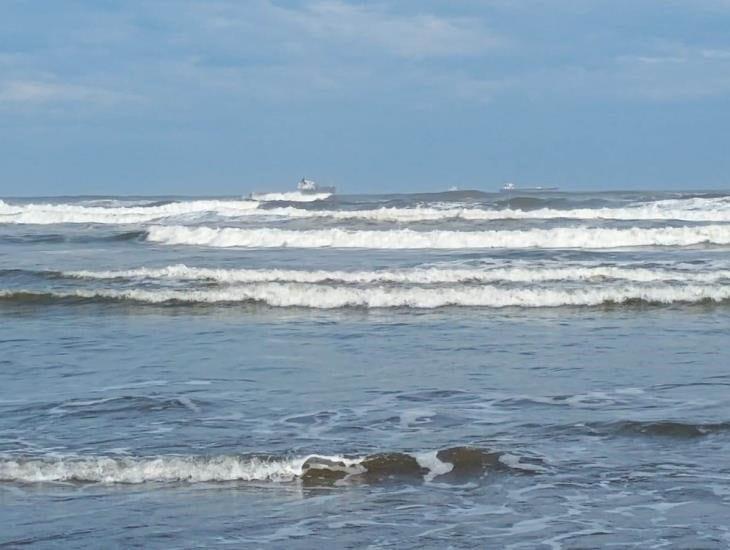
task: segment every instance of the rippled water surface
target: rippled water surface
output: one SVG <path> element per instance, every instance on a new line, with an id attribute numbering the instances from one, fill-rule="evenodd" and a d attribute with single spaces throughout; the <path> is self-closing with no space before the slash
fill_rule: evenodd
<path id="1" fill-rule="evenodd" d="M 312 201 L 254 201 L 237 198 L 66 198 L 2 199 L 0 212 L 0 545 L 51 547 L 199 547 L 596 548 L 726 548 L 730 543 L 730 254 L 730 195 L 719 193 L 559 193 L 528 196 L 457 192 L 439 194 L 343 197 Z"/>

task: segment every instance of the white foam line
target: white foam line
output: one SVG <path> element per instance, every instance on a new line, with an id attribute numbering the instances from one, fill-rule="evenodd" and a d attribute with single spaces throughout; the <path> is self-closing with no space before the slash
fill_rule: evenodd
<path id="1" fill-rule="evenodd" d="M 255 192 L 251 194 L 251 199 L 264 202 L 276 201 L 297 202 L 313 202 L 319 200 L 323 200 L 331 196 L 331 193 L 303 193 L 296 191 L 292 192 L 275 192 L 261 193 Z"/>
<path id="2" fill-rule="evenodd" d="M 125 300 L 154 304 L 171 303 L 260 303 L 275 307 L 300 307 L 324 309 L 352 307 L 375 308 L 405 307 L 410 308 L 435 308 L 449 306 L 499 308 L 508 307 L 524 307 L 528 308 L 574 306 L 595 306 L 603 304 L 638 301 L 661 304 L 711 302 L 720 302 L 730 299 L 730 285 L 676 285 L 644 286 L 630 285 L 577 288 L 562 288 L 558 287 L 504 288 L 485 285 L 473 287 L 461 286 L 432 289 L 419 287 L 411 288 L 397 288 L 375 287 L 367 288 L 287 283 L 259 283 L 221 289 L 185 290 L 154 290 L 138 289 L 122 290 L 104 289 L 49 293 L 53 297 L 64 299 L 72 298 Z M 1 290 L 0 297 L 6 298 L 21 294 L 39 294 L 31 291 Z"/>
<path id="3" fill-rule="evenodd" d="M 118 457 L 64 457 L 30 458 L 0 457 L 0 481 L 29 483 L 76 482 L 138 484 L 149 482 L 190 482 L 263 481 L 286 482 L 301 478 L 309 468 L 323 468 L 341 471 L 349 475 L 358 475 L 367 471 L 362 465 L 365 457 L 350 458 L 337 455 L 333 456 L 312 454 L 305 456 L 286 458 L 247 457 L 232 455 L 225 455 L 209 457 L 202 456 Z M 424 477 L 427 482 L 452 471 L 453 464 L 439 460 L 436 451 L 413 454 L 419 466 L 428 470 Z"/>
<path id="4" fill-rule="evenodd" d="M 203 200 L 201 201 L 190 201 L 174 202 L 156 206 L 137 206 L 115 207 L 87 206 L 76 204 L 33 204 L 11 205 L 0 201 L 0 223 L 33 224 L 89 223 L 112 224 L 125 224 L 146 223 L 170 217 L 211 212 L 221 216 L 233 217 L 250 214 L 259 207 L 259 202 L 248 200 L 231 201 L 215 200 Z"/>
<path id="5" fill-rule="evenodd" d="M 693 227 L 643 228 L 636 227 L 623 229 L 571 227 L 506 231 L 415 231 L 408 229 L 373 231 L 334 229 L 295 231 L 271 228 L 253 229 L 174 226 L 153 226 L 149 228 L 147 240 L 170 245 L 191 245 L 215 247 L 241 247 L 260 248 L 283 247 L 306 248 L 425 249 L 510 248 L 587 248 L 592 249 L 645 246 L 688 246 L 700 244 L 730 244 L 730 225 L 708 225 Z"/>
<path id="6" fill-rule="evenodd" d="M 676 220 L 702 222 L 730 222 L 730 199 L 726 197 L 707 199 L 703 198 L 663 200 L 630 206 L 616 207 L 560 209 L 547 208 L 524 210 L 507 208 L 456 207 L 452 204 L 406 207 L 386 207 L 364 210 L 310 210 L 293 207 L 258 209 L 259 201 L 307 202 L 328 198 L 327 194 L 308 195 L 294 192 L 253 194 L 253 200 L 227 200 L 183 201 L 157 206 L 93 206 L 76 203 L 63 203 L 55 204 L 37 203 L 12 205 L 0 201 L 0 223 L 41 224 L 68 223 L 143 223 L 186 214 L 208 213 L 225 217 L 239 217 L 256 216 L 294 218 L 329 218 L 343 220 L 358 219 L 379 222 L 411 222 L 456 219 L 478 221 L 513 219 L 556 219 L 561 218 L 591 220 Z"/>
<path id="7" fill-rule="evenodd" d="M 470 282 L 496 282 L 595 281 L 614 279 L 641 282 L 699 282 L 710 283 L 730 278 L 730 270 L 700 271 L 691 271 L 671 269 L 654 269 L 637 267 L 599 266 L 590 267 L 578 265 L 562 267 L 525 266 L 515 267 L 455 268 L 416 268 L 396 270 L 364 271 L 346 271 L 267 269 L 221 269 L 194 267 L 179 264 L 160 268 L 142 268 L 123 270 L 89 271 L 88 270 L 63 272 L 63 276 L 86 279 L 144 279 L 186 281 L 212 281 L 229 284 L 240 283 L 277 282 L 315 283 L 338 282 L 356 284 L 387 283 L 420 284 L 436 284 Z"/>
<path id="8" fill-rule="evenodd" d="M 359 463 L 360 459 L 348 459 L 338 456 L 311 455 L 290 459 L 273 459 L 233 456 L 203 457 L 177 456 L 142 458 L 123 457 L 119 458 L 103 457 L 70 458 L 45 460 L 41 459 L 19 459 L 7 458 L 0 460 L 0 480 L 20 482 L 51 482 L 70 481 L 116 483 L 171 482 L 180 481 L 192 482 L 237 481 L 290 481 L 302 475 L 304 464 L 311 459 L 340 462 L 350 465 Z"/>
<path id="9" fill-rule="evenodd" d="M 325 217 L 344 220 L 356 219 L 385 222 L 401 222 L 434 221 L 450 219 L 481 221 L 513 219 L 539 219 L 630 220 L 669 220 L 719 222 L 730 221 L 730 201 L 725 198 L 715 199 L 689 199 L 660 201 L 633 206 L 619 207 L 557 209 L 547 208 L 529 210 L 493 208 L 463 207 L 455 208 L 450 204 L 439 208 L 422 206 L 404 208 L 392 207 L 384 207 L 368 210 L 357 210 L 319 211 L 299 209 L 292 207 L 267 210 L 270 214 L 288 217 L 304 218 Z"/>

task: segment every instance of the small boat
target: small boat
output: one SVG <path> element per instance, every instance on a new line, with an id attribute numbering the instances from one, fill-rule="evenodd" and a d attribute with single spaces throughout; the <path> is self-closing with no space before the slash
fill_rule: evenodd
<path id="1" fill-rule="evenodd" d="M 518 187 L 513 183 L 506 183 L 500 190 L 501 193 L 522 192 L 552 192 L 560 190 L 558 187 L 545 187 L 541 186 L 531 187 Z"/>

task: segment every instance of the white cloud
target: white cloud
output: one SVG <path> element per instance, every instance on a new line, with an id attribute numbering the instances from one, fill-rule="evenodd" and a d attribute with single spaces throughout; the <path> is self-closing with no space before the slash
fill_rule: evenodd
<path id="1" fill-rule="evenodd" d="M 337 0 L 327 0 L 305 3 L 296 8 L 278 5 L 268 0 L 252 0 L 246 3 L 232 2 L 192 2 L 183 14 L 176 45 L 190 55 L 165 64 L 157 77 L 176 81 L 193 90 L 209 90 L 232 97 L 277 101 L 299 100 L 408 97 L 409 102 L 416 99 L 413 95 L 483 101 L 490 85 L 469 76 L 465 70 L 453 75 L 445 63 L 456 57 L 470 62 L 504 47 L 506 43 L 487 30 L 481 20 L 474 18 L 439 16 L 428 13 L 395 13 L 382 3 L 352 4 Z"/>
<path id="2" fill-rule="evenodd" d="M 701 56 L 708 59 L 719 60 L 730 60 L 730 50 L 706 49 L 701 51 Z"/>
<path id="3" fill-rule="evenodd" d="M 249 3 L 225 2 L 192 4 L 188 23 L 192 26 L 207 27 L 215 36 L 215 42 L 233 45 L 244 37 L 261 39 L 255 45 L 265 50 L 281 48 L 291 52 L 298 50 L 304 51 L 327 50 L 328 56 L 364 53 L 386 55 L 409 59 L 419 59 L 482 55 L 504 45 L 504 40 L 486 28 L 481 19 L 465 17 L 453 17 L 428 13 L 396 13 L 379 3 L 355 4 L 337 0 L 324 0 L 309 2 L 298 8 L 279 6 L 268 0 L 260 0 Z"/>
<path id="4" fill-rule="evenodd" d="M 614 70 L 615 80 L 625 94 L 662 101 L 698 99 L 730 94 L 730 56 L 718 55 L 717 50 L 709 55 L 707 50 L 683 47 L 678 55 L 647 57 L 638 56 L 619 59 Z"/>
<path id="5" fill-rule="evenodd" d="M 373 46 L 393 55 L 408 58 L 418 58 L 480 55 L 501 45 L 501 41 L 494 35 L 486 30 L 477 19 L 442 17 L 431 14 L 397 15 L 378 8 L 348 4 L 335 0 L 317 2 L 300 12 L 290 11 L 289 15 L 298 26 L 312 37 L 321 40 Z"/>
<path id="6" fill-rule="evenodd" d="M 472 3 L 469 9 L 429 2 L 431 11 L 414 2 L 323 0 L 288 2 L 269 0 L 188 0 L 184 1 L 126 5 L 117 10 L 88 10 L 83 17 L 71 10 L 68 23 L 24 53 L 0 53 L 0 102 L 3 106 L 65 104 L 108 106 L 141 97 L 163 109 L 190 109 L 194 106 L 243 103 L 248 100 L 269 102 L 345 100 L 433 105 L 453 101 L 489 102 L 508 97 L 636 98 L 659 101 L 700 98 L 730 93 L 730 50 L 722 36 L 689 46 L 662 42 L 661 33 L 622 32 L 610 18 L 598 30 L 593 20 L 565 19 L 565 13 L 590 11 L 581 0 L 556 0 L 555 5 L 563 8 L 556 17 L 540 0 L 487 0 Z M 554 17 L 542 28 L 542 16 Z"/>
<path id="7" fill-rule="evenodd" d="M 534 98 L 549 97 L 577 97 L 602 100 L 613 99 L 645 100 L 663 102 L 693 100 L 730 95 L 730 57 L 718 56 L 707 56 L 704 50 L 677 45 L 672 51 L 618 57 L 599 65 L 586 66 L 575 64 L 543 69 L 528 73 L 514 79 L 509 86 L 515 92 L 521 91 Z"/>

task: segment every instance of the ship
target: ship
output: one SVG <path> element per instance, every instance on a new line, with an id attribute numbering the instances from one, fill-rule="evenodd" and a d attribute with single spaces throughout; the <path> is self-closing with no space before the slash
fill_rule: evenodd
<path id="1" fill-rule="evenodd" d="M 542 186 L 528 187 L 518 187 L 513 183 L 506 183 L 500 190 L 501 193 L 524 192 L 552 192 L 559 191 L 559 187 L 546 187 Z"/>
<path id="2" fill-rule="evenodd" d="M 303 194 L 327 194 L 332 195 L 336 193 L 336 188 L 333 186 L 320 186 L 313 181 L 305 178 L 302 178 L 297 185 L 297 189 Z"/>

